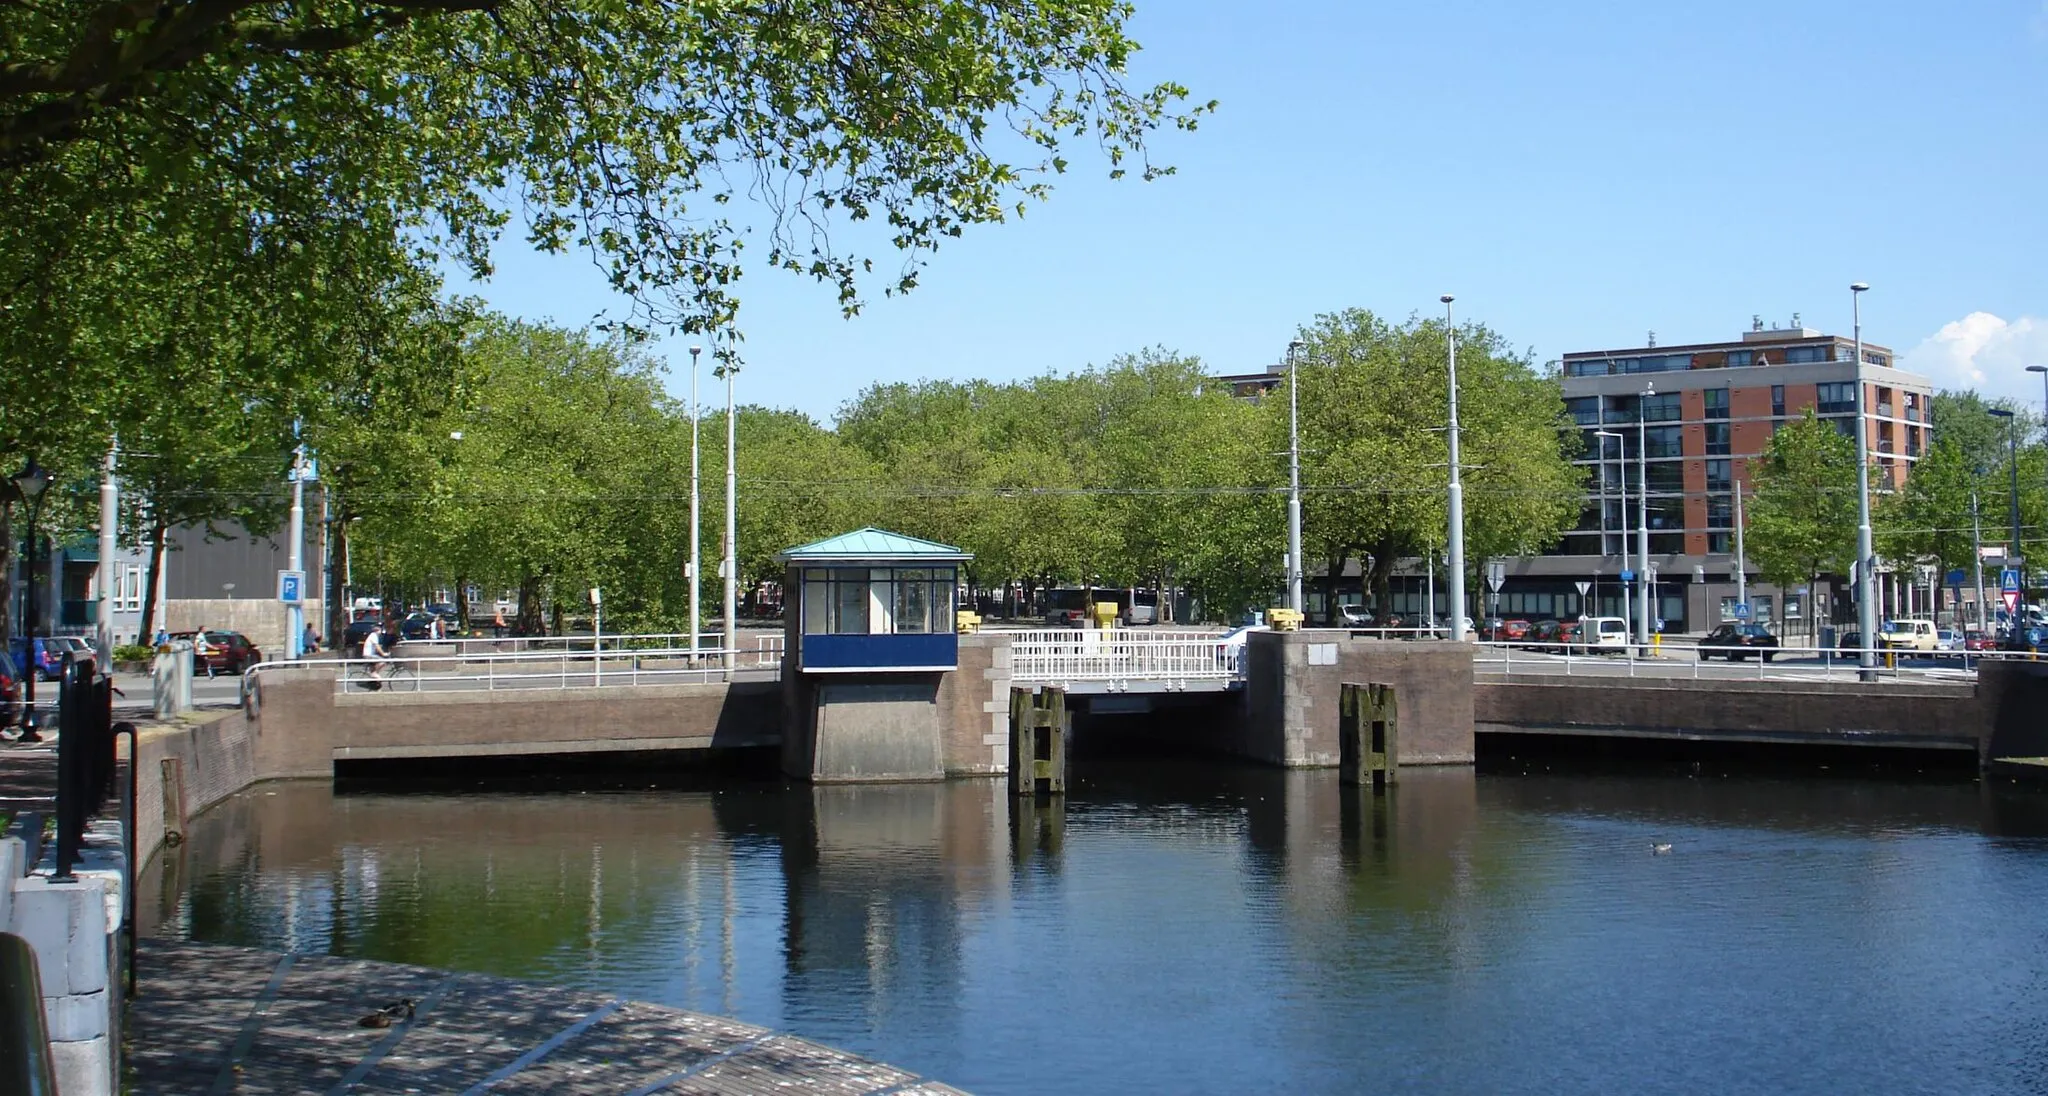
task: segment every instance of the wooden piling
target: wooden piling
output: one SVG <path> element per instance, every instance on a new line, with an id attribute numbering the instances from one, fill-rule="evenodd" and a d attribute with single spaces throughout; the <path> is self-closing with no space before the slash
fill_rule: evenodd
<path id="1" fill-rule="evenodd" d="M 1398 760 L 1396 691 L 1392 685 L 1379 683 L 1342 683 L 1340 702 L 1340 782 L 1345 785 L 1381 788 L 1394 782 Z"/>
<path id="2" fill-rule="evenodd" d="M 1050 687 L 1012 688 L 1011 702 L 1009 776 L 1011 793 L 1017 797 L 1043 794 L 1064 795 L 1066 771 L 1064 753 L 1067 716 L 1064 690 Z"/>

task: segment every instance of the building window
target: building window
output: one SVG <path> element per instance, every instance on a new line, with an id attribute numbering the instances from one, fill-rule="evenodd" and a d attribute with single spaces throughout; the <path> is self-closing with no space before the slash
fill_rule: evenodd
<path id="1" fill-rule="evenodd" d="M 112 594 L 113 609 L 117 612 L 139 612 L 142 606 L 143 570 L 138 566 L 128 566 L 120 569 L 115 576 L 115 585 Z"/>
<path id="2" fill-rule="evenodd" d="M 1856 398 L 1855 382 L 1831 382 L 1819 384 L 1817 388 L 1817 412 L 1824 415 L 1850 413 L 1856 410 L 1855 402 Z"/>
<path id="3" fill-rule="evenodd" d="M 1774 599 L 1772 595 L 1754 595 L 1751 602 L 1752 618 L 1756 623 L 1767 625 L 1774 621 Z"/>
<path id="4" fill-rule="evenodd" d="M 1796 594 L 1784 594 L 1783 599 L 1783 606 L 1784 618 L 1788 621 L 1797 620 L 1802 617 L 1802 598 Z"/>
<path id="5" fill-rule="evenodd" d="M 1888 366 L 1890 362 L 1887 355 L 1866 349 L 1864 352 L 1864 361 L 1869 364 L 1880 366 Z"/>
<path id="6" fill-rule="evenodd" d="M 1601 359 L 1584 359 L 1566 362 L 1566 372 L 1568 376 L 1579 377 L 1608 375 L 1611 371 L 1609 362 Z"/>
<path id="7" fill-rule="evenodd" d="M 1855 437 L 1854 419 L 1850 418 L 1831 419 L 1839 433 L 1853 441 Z"/>
<path id="8" fill-rule="evenodd" d="M 1675 392 L 1652 395 L 1646 399 L 1639 399 L 1644 419 L 1650 422 L 1679 421 L 1682 417 L 1682 406 L 1679 394 Z"/>
<path id="9" fill-rule="evenodd" d="M 1731 550 L 1731 534 L 1727 532 L 1709 532 L 1707 537 L 1708 545 L 1708 552 L 1716 554 L 1728 554 Z"/>
<path id="10" fill-rule="evenodd" d="M 1921 453 L 1921 432 L 1919 426 L 1908 426 L 1906 430 L 1907 434 L 1907 456 L 1912 457 L 1918 457 Z"/>
<path id="11" fill-rule="evenodd" d="M 1706 435 L 1705 452 L 1709 455 L 1729 455 L 1731 451 L 1731 426 L 1727 423 L 1708 423 L 1705 428 Z"/>
<path id="12" fill-rule="evenodd" d="M 1710 460 L 1706 461 L 1707 489 L 1711 491 L 1728 491 L 1731 485 L 1731 461 L 1725 460 Z"/>
<path id="13" fill-rule="evenodd" d="M 1600 420 L 1600 398 L 1596 396 L 1570 398 L 1566 402 L 1566 408 L 1578 425 L 1589 425 L 1598 424 Z"/>
<path id="14" fill-rule="evenodd" d="M 1730 495 L 1710 495 L 1707 501 L 1707 526 L 1713 529 L 1727 529 L 1732 527 L 1732 500 Z"/>
<path id="15" fill-rule="evenodd" d="M 1683 491 L 1683 476 L 1681 462 L 1674 460 L 1650 463 L 1647 467 L 1648 488 L 1653 492 L 1667 492 L 1675 493 Z"/>
<path id="16" fill-rule="evenodd" d="M 1746 367 L 1752 365 L 1752 352 L 1748 350 L 1736 350 L 1728 352 L 1726 364 L 1730 367 Z"/>
<path id="17" fill-rule="evenodd" d="M 1772 415 L 1780 417 L 1786 415 L 1785 404 L 1785 387 L 1781 385 L 1773 385 L 1771 389 Z"/>
<path id="18" fill-rule="evenodd" d="M 1787 364 L 1820 362 L 1828 360 L 1828 348 L 1817 346 L 1794 346 L 1786 349 L 1784 359 Z"/>
<path id="19" fill-rule="evenodd" d="M 1648 428 L 1643 431 L 1643 443 L 1647 456 L 1652 458 L 1667 457 L 1677 457 L 1682 455 L 1682 428 L 1677 426 Z"/>
<path id="20" fill-rule="evenodd" d="M 1705 419 L 1725 419 L 1729 417 L 1729 390 L 1725 388 L 1704 390 Z"/>

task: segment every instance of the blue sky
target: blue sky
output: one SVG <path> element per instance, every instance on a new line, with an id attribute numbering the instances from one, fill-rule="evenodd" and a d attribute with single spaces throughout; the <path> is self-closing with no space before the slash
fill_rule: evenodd
<path id="1" fill-rule="evenodd" d="M 1219 373 L 1261 369 L 1314 314 L 1356 305 L 1394 316 L 1437 309 L 1439 294 L 1544 360 L 1582 349 L 1733 338 L 1752 317 L 1848 333 L 1850 281 L 1869 281 L 1864 333 L 1940 383 L 2041 400 L 2038 378 L 2020 367 L 2048 360 L 2048 140 L 2048 5 L 2042 1 L 1732 0 L 1695 5 L 1582 1 L 1385 3 L 1137 0 L 1138 82 L 1171 77 L 1221 106 L 1194 134 L 1162 134 L 1154 154 L 1180 171 L 1161 182 L 1107 181 L 1102 163 L 1079 149 L 1052 199 L 1019 221 L 975 230 L 940 251 L 909 298 L 872 300 L 860 318 L 841 320 L 831 292 L 793 276 L 761 271 L 744 280 L 742 400 L 796 408 L 825 419 L 869 383 L 936 377 L 1005 379 L 1080 368 L 1153 345 L 1198 356 Z M 501 246 L 498 276 L 483 286 L 454 285 L 514 314 L 575 325 L 624 309 L 585 258 L 522 254 L 515 239 Z M 686 339 L 661 346 L 687 392 Z"/>

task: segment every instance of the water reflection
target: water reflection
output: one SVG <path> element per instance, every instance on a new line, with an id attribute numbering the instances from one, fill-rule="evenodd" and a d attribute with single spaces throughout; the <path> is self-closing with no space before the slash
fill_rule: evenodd
<path id="1" fill-rule="evenodd" d="M 1068 798 L 1015 807 L 995 780 L 895 787 L 738 787 L 700 793 L 334 796 L 324 784 L 266 785 L 234 798 L 193 825 L 188 844 L 152 864 L 142 887 L 144 932 L 371 957 L 553 981 L 727 1014 L 835 1043 L 982 1091 L 1354 1091 L 1366 1084 L 1445 1091 L 1672 1090 L 1790 1091 L 2017 1090 L 2048 1073 L 2048 972 L 2037 943 L 2048 922 L 2048 814 L 2043 797 L 1960 782 L 1921 783 L 1411 771 L 1385 795 L 1340 786 L 1332 773 L 1094 760 L 1077 767 Z"/>

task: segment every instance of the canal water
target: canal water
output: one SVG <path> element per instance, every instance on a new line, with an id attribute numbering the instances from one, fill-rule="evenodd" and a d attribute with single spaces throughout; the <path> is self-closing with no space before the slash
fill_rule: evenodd
<path id="1" fill-rule="evenodd" d="M 881 788 L 725 784 L 716 789 L 464 794 L 336 794 L 326 783 L 258 785 L 196 820 L 187 841 L 152 863 L 140 890 L 144 934 L 423 964 L 552 982 L 734 1016 L 872 1056 L 979 1093 L 1491 1092 L 2008 1093 L 2048 1089 L 2048 801 L 1960 780 L 1802 779 L 1649 771 L 1610 773 L 1412 771 L 1384 797 L 1340 787 L 1333 773 L 1106 760 L 1079 762 L 1065 805 L 1015 814 L 998 780 Z"/>

